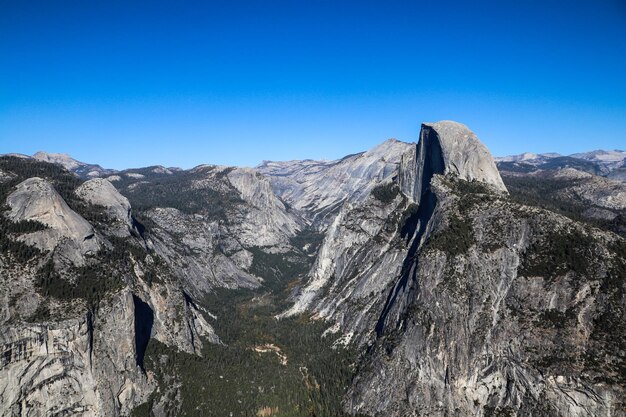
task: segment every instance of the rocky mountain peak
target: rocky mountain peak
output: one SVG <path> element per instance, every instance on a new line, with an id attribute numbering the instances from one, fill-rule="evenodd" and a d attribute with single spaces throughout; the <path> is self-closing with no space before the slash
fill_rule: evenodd
<path id="1" fill-rule="evenodd" d="M 340 208 L 346 201 L 355 202 L 365 200 L 376 185 L 396 175 L 403 154 L 415 147 L 415 143 L 406 143 L 392 138 L 367 151 L 350 155 L 335 161 L 312 161 L 266 162 L 257 167 L 258 171 L 270 178 L 274 192 L 294 209 L 304 212 L 315 224 L 324 228 L 328 226 Z"/>
<path id="2" fill-rule="evenodd" d="M 121 195 L 117 189 L 113 186 L 109 180 L 100 178 L 95 178 L 85 182 L 76 189 L 75 193 L 86 202 L 98 206 L 104 207 L 106 211 L 116 222 L 116 231 L 121 235 L 126 237 L 135 226 L 132 217 L 131 206 L 127 198 Z"/>
<path id="3" fill-rule="evenodd" d="M 32 158 L 39 161 L 50 163 L 62 166 L 69 171 L 72 172 L 82 178 L 90 178 L 107 176 L 115 172 L 115 170 L 107 169 L 103 168 L 99 165 L 95 164 L 91 164 L 79 161 L 67 154 L 61 153 L 51 153 L 40 151 L 33 154 Z"/>
<path id="4" fill-rule="evenodd" d="M 574 157 L 591 161 L 610 163 L 619 162 L 623 162 L 626 158 L 626 151 L 620 150 L 595 150 L 593 151 L 573 154 L 572 157 Z"/>
<path id="5" fill-rule="evenodd" d="M 460 123 L 452 121 L 441 121 L 436 123 L 426 123 L 422 125 L 420 140 L 437 140 L 441 148 L 445 174 L 450 173 L 462 179 L 470 181 L 480 181 L 494 186 L 498 191 L 507 191 L 501 178 L 492 155 L 486 147 L 468 127 Z"/>
<path id="6" fill-rule="evenodd" d="M 422 124 L 418 144 L 389 139 L 374 148 L 331 161 L 266 161 L 255 169 L 202 164 L 189 170 L 152 166 L 115 172 L 79 162 L 72 171 L 57 165 L 74 161 L 62 154 L 0 156 L 0 415 L 230 415 L 407 416 L 614 416 L 626 409 L 626 358 L 624 354 L 626 269 L 626 185 L 608 179 L 626 173 L 618 155 L 601 151 L 575 156 L 529 153 L 497 159 L 502 179 L 488 150 L 465 125 L 449 121 Z"/>
<path id="7" fill-rule="evenodd" d="M 427 189 L 433 174 L 450 174 L 463 180 L 483 182 L 492 186 L 495 190 L 505 192 L 507 191 L 496 166 L 494 159 L 486 147 L 481 143 L 473 132 L 463 124 L 452 121 L 441 121 L 436 123 L 426 123 L 422 125 L 419 143 L 403 155 L 400 166 L 399 181 L 402 192 L 414 201 L 420 203 L 423 192 Z"/>
<path id="8" fill-rule="evenodd" d="M 366 158 L 373 159 L 377 157 L 384 159 L 393 159 L 397 160 L 398 156 L 407 149 L 408 143 L 400 141 L 394 138 L 386 140 L 373 148 L 362 154 Z"/>
<path id="9" fill-rule="evenodd" d="M 78 168 L 84 164 L 76 160 L 67 154 L 61 153 L 51 153 L 40 151 L 33 154 L 33 158 L 40 161 L 61 165 L 67 169 L 71 171 Z"/>

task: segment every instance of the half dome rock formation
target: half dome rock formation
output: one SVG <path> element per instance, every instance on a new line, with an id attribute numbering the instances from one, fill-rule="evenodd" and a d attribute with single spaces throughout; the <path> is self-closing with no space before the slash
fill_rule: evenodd
<path id="1" fill-rule="evenodd" d="M 419 144 L 403 155 L 396 180 L 381 182 L 364 202 L 346 202 L 326 232 L 315 263 L 294 298 L 294 304 L 278 317 L 308 313 L 328 325 L 328 333 L 337 333 L 340 344 L 358 346 L 363 353 L 358 362 L 356 375 L 344 400 L 345 409 L 366 415 L 391 417 L 464 415 L 569 416 L 619 415 L 624 409 L 622 338 L 613 337 L 613 329 L 623 329 L 623 279 L 623 240 L 616 235 L 597 230 L 540 208 L 516 203 L 508 194 L 489 152 L 467 128 L 453 121 L 422 125 Z M 559 253 L 561 244 L 574 246 Z"/>
<path id="2" fill-rule="evenodd" d="M 442 121 L 435 123 L 424 123 L 421 128 L 419 144 L 402 156 L 400 175 L 400 186 L 402 191 L 415 202 L 419 202 L 423 191 L 427 186 L 433 174 L 449 174 L 463 180 L 472 181 L 478 181 L 490 185 L 497 191 L 506 192 L 506 188 L 501 178 L 492 155 L 471 130 L 461 123 L 450 121 Z"/>
<path id="3" fill-rule="evenodd" d="M 10 208 L 7 214 L 8 218 L 14 222 L 27 221 L 37 221 L 48 227 L 44 229 L 20 236 L 20 240 L 44 250 L 51 251 L 58 248 L 57 253 L 75 264 L 81 264 L 84 255 L 96 252 L 100 247 L 100 240 L 93 228 L 85 219 L 72 210 L 49 182 L 39 177 L 32 177 L 18 184 L 15 190 L 7 198 L 6 202 Z"/>
<path id="4" fill-rule="evenodd" d="M 437 203 L 437 198 L 431 189 L 431 183 L 436 175 L 468 181 L 475 181 L 498 193 L 507 193 L 492 156 L 488 150 L 466 126 L 453 121 L 442 121 L 437 123 L 423 124 L 417 145 L 390 140 L 362 155 L 387 155 L 379 159 L 389 164 L 387 172 L 379 171 L 378 182 L 369 182 L 367 201 L 347 200 L 326 231 L 326 237 L 318 253 L 315 265 L 309 272 L 307 284 L 300 290 L 293 306 L 281 316 L 289 316 L 301 313 L 312 307 L 322 317 L 331 316 L 335 307 L 334 302 L 327 302 L 333 297 L 327 295 L 325 301 L 316 306 L 315 301 L 327 286 L 336 288 L 338 284 L 336 278 L 355 266 L 350 264 L 359 256 L 353 251 L 384 231 L 383 227 L 389 217 L 405 217 L 412 210 L 410 225 L 403 228 L 403 238 L 413 243 L 407 252 L 396 253 L 397 248 L 379 247 L 380 254 L 373 256 L 368 252 L 361 253 L 360 266 L 371 264 L 369 274 L 376 277 L 362 286 L 368 290 L 379 292 L 393 280 L 390 271 L 400 272 L 399 260 L 412 258 L 423 241 L 428 238 L 428 227 Z M 392 196 L 394 190 L 399 190 L 403 198 L 392 198 L 386 202 L 384 188 Z M 395 284 L 403 288 L 409 278 L 407 273 Z M 347 292 L 338 297 L 345 300 L 354 295 Z M 383 312 L 380 323 L 384 322 L 387 314 Z M 375 165 L 380 165 L 377 157 Z M 367 167 L 363 172 L 370 172 Z M 394 258 L 387 262 L 388 257 Z"/>

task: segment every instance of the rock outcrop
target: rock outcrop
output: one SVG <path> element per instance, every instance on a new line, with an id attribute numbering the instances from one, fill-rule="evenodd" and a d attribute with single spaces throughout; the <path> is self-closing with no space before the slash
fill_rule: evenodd
<path id="1" fill-rule="evenodd" d="M 58 153 L 51 153 L 39 151 L 31 157 L 36 160 L 60 165 L 79 176 L 83 178 L 104 177 L 116 172 L 113 170 L 103 168 L 99 165 L 89 164 L 79 161 L 66 154 Z"/>
<path id="2" fill-rule="evenodd" d="M 34 221 L 39 222 L 47 226 L 44 230 L 37 231 L 23 235 L 19 238 L 27 244 L 34 245 L 45 251 L 51 251 L 56 250 L 57 255 L 77 265 L 82 264 L 85 256 L 97 252 L 101 245 L 101 240 L 91 225 L 83 218 L 69 207 L 63 199 L 49 182 L 40 178 L 34 177 L 21 182 L 7 198 L 6 202 L 10 209 L 6 215 L 12 222 L 27 221 Z"/>
<path id="3" fill-rule="evenodd" d="M 288 245 L 290 237 L 294 237 L 304 225 L 303 221 L 292 213 L 288 212 L 286 206 L 273 192 L 269 180 L 254 169 L 237 168 L 228 172 L 227 178 L 239 193 L 242 199 L 250 205 L 245 220 L 238 222 L 240 226 L 235 226 L 237 230 L 233 230 L 234 234 L 238 235 L 242 244 L 249 246 L 265 246 Z"/>
<path id="4" fill-rule="evenodd" d="M 391 139 L 366 152 L 348 156 L 336 161 L 313 161 L 265 162 L 256 169 L 268 176 L 277 195 L 295 209 L 299 211 L 316 225 L 323 228 L 328 226 L 346 201 L 355 202 L 364 201 L 375 186 L 396 174 L 402 155 L 415 145 Z"/>
<path id="5" fill-rule="evenodd" d="M 389 271 L 400 271 L 399 261 L 404 257 L 413 256 L 423 239 L 436 202 L 429 186 L 434 175 L 446 175 L 463 180 L 479 182 L 488 186 L 496 192 L 507 192 L 491 155 L 485 147 L 467 127 L 456 122 L 445 121 L 422 125 L 418 145 L 402 144 L 399 164 L 387 173 L 387 177 L 396 177 L 397 185 L 403 198 L 397 197 L 385 205 L 370 195 L 368 199 L 349 203 L 344 206 L 328 229 L 314 266 L 304 287 L 296 298 L 294 305 L 283 315 L 288 316 L 305 311 L 327 284 L 336 289 L 343 275 L 354 276 L 355 268 L 360 270 L 365 264 L 376 270 L 380 268 L 375 284 L 371 278 L 369 285 L 360 287 L 359 292 L 379 292 L 390 285 L 390 280 L 381 276 Z M 385 245 L 378 247 L 376 256 L 362 247 L 379 234 L 389 234 L 382 231 L 389 218 L 402 216 L 413 205 L 417 207 L 413 226 L 415 236 L 408 236 L 408 229 L 402 232 L 414 245 L 411 249 L 397 251 L 397 245 Z M 314 309 L 322 316 L 331 315 L 335 308 L 329 307 L 341 302 L 330 296 Z M 355 296 L 351 291 L 338 296 L 342 301 Z M 390 257 L 394 259 L 395 266 L 383 261 Z M 335 281 L 329 284 L 331 276 Z M 374 274 L 373 270 L 366 274 Z M 379 154 L 377 150 L 371 153 Z"/>
<path id="6" fill-rule="evenodd" d="M 493 158 L 487 149 L 478 139 L 475 134 L 462 124 L 451 121 L 442 121 L 440 122 L 423 124 L 420 134 L 420 140 L 416 148 L 403 156 L 400 173 L 400 186 L 402 191 L 414 201 L 418 203 L 423 189 L 428 186 L 428 182 L 433 173 L 442 174 L 449 174 L 460 179 L 471 181 L 478 181 L 493 186 L 495 190 L 506 192 L 506 188 L 503 183 Z"/>
<path id="7" fill-rule="evenodd" d="M 373 195 L 359 204 L 346 204 L 329 228 L 307 281 L 294 299 L 294 305 L 283 316 L 307 312 L 328 323 L 330 332 L 340 333 L 342 343 L 359 345 L 364 353 L 345 404 L 346 411 L 389 416 L 499 415 L 539 416 L 611 416 L 624 411 L 624 386 L 620 379 L 624 361 L 617 346 L 621 343 L 604 327 L 609 316 L 619 329 L 626 323 L 613 309 L 623 301 L 624 281 L 615 281 L 624 267 L 618 247 L 624 243 L 618 236 L 591 230 L 548 211 L 519 205 L 510 200 L 490 154 L 464 126 L 449 121 L 424 126 L 417 147 L 402 156 L 397 183 L 400 193 L 383 201 Z M 576 245 L 563 255 L 558 246 L 566 242 Z M 600 370 L 593 358 L 608 355 Z"/>
<path id="8" fill-rule="evenodd" d="M 132 216 L 131 206 L 127 198 L 121 195 L 108 179 L 96 178 L 87 181 L 77 188 L 75 192 L 79 197 L 88 203 L 105 208 L 106 212 L 115 222 L 113 228 L 113 232 L 121 236 L 128 236 L 130 232 L 138 233 L 135 221 Z"/>
<path id="9" fill-rule="evenodd" d="M 10 233 L 2 236 L 4 248 L 19 242 L 38 247 L 43 251 L 17 256 L 9 250 L 0 254 L 0 416 L 17 416 L 81 415 L 90 416 L 129 415 L 136 406 L 144 402 L 156 388 L 154 376 L 144 368 L 144 357 L 152 339 L 187 353 L 200 355 L 204 343 L 221 343 L 205 316 L 209 314 L 193 302 L 184 286 L 184 281 L 173 276 L 169 266 L 155 253 L 144 247 L 143 238 L 127 233 L 132 220 L 130 203 L 105 180 L 91 180 L 81 184 L 73 175 L 38 162 L 23 163 L 4 160 L 8 179 L 15 184 L 2 190 L 8 210 L 0 214 L 5 217 L 1 226 Z M 32 177 L 19 181 L 32 170 L 49 174 L 47 178 Z M 97 221 L 92 224 L 70 207 L 69 202 L 80 212 Z M 113 236 L 108 233 L 122 226 L 127 231 Z M 53 183 L 63 191 L 67 201 L 57 191 Z"/>
<path id="10" fill-rule="evenodd" d="M 590 174 L 620 179 L 620 173 L 626 165 L 626 151 L 615 150 L 613 151 L 596 150 L 590 152 L 578 153 L 566 156 L 555 153 L 536 154 L 528 153 L 497 158 L 498 167 L 505 171 L 520 173 L 524 173 L 535 172 L 545 170 L 556 170 L 566 168 L 572 168 L 590 173 Z"/>
<path id="11" fill-rule="evenodd" d="M 226 234 L 218 222 L 207 219 L 200 215 L 187 214 L 173 208 L 155 208 L 147 213 L 150 219 L 156 226 L 152 228 L 149 243 L 158 254 L 164 258 L 180 279 L 184 281 L 192 292 L 199 296 L 215 287 L 238 288 L 254 288 L 260 286 L 262 280 L 247 272 L 251 265 L 253 256 L 235 239 Z"/>
<path id="12" fill-rule="evenodd" d="M 15 326 L 3 329 L 0 335 L 0 344 L 4 352 L 2 366 L 0 370 L 0 396 L 3 406 L 3 415 L 45 416 L 62 414 L 91 416 L 114 415 L 120 412 L 127 414 L 138 404 L 143 401 L 154 383 L 142 373 L 137 363 L 135 311 L 132 295 L 127 291 L 115 296 L 97 315 L 87 313 L 79 318 L 49 323 Z"/>
<path id="13" fill-rule="evenodd" d="M 625 361 L 615 349 L 620 343 L 605 326 L 611 321 L 618 328 L 624 327 L 624 318 L 612 310 L 623 301 L 623 282 L 617 283 L 622 261 L 613 249 L 621 240 L 616 236 L 586 229 L 565 218 L 546 211 L 515 204 L 497 194 L 463 191 L 469 183 L 453 184 L 441 177 L 434 181 L 438 204 L 432 218 L 430 236 L 411 259 L 403 264 L 412 272 L 404 287 L 395 286 L 385 302 L 384 323 L 375 337 L 370 338 L 368 352 L 346 402 L 346 408 L 373 415 L 403 416 L 409 414 L 443 416 L 453 412 L 459 415 L 489 415 L 503 413 L 520 416 L 610 416 L 624 412 L 624 386 L 620 376 Z M 582 263 L 576 264 L 556 255 L 562 242 L 573 242 L 572 256 L 580 257 Z M 344 309 L 351 322 L 370 320 L 369 315 L 355 318 L 357 308 Z M 379 310 L 372 308 L 369 314 L 377 314 Z M 334 312 L 334 317 L 341 317 L 342 312 Z"/>

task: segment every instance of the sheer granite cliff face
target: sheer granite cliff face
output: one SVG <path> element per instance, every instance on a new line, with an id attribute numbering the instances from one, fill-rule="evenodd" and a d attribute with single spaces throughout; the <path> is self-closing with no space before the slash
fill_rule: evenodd
<path id="1" fill-rule="evenodd" d="M 360 271 L 363 265 L 372 264 L 373 268 L 382 267 L 380 271 L 388 271 L 391 266 L 379 261 L 393 255 L 396 265 L 391 269 L 400 271 L 402 278 L 396 283 L 404 288 L 408 279 L 408 264 L 400 267 L 401 259 L 412 259 L 426 237 L 430 219 L 437 203 L 436 195 L 429 189 L 434 175 L 448 175 L 455 178 L 484 183 L 497 193 L 506 191 L 492 158 L 485 147 L 467 127 L 455 122 L 444 121 L 432 124 L 423 124 L 418 145 L 405 144 L 399 157 L 400 162 L 388 176 L 394 178 L 400 192 L 394 199 L 385 203 L 370 195 L 363 201 L 347 201 L 328 229 L 315 264 L 310 273 L 308 281 L 297 297 L 293 307 L 284 315 L 292 315 L 306 311 L 311 302 L 322 293 L 331 276 L 335 278 L 334 287 L 342 275 L 349 274 L 354 281 L 355 268 Z M 392 241 L 375 249 L 369 247 L 372 239 L 392 239 L 394 228 L 406 242 L 405 248 Z M 387 278 L 376 282 L 372 287 L 366 285 L 360 289 L 365 292 L 378 291 L 390 284 Z M 317 309 L 328 314 L 327 299 L 322 302 L 326 307 Z M 352 299 L 351 294 L 345 293 L 342 300 Z M 399 218 L 406 224 L 397 225 Z M 346 264 L 354 261 L 352 267 Z"/>
<path id="2" fill-rule="evenodd" d="M 488 150 L 467 127 L 459 123 L 451 121 L 423 124 L 418 145 L 402 156 L 401 165 L 399 173 L 399 185 L 402 192 L 418 204 L 424 191 L 428 186 L 433 173 L 448 175 L 467 181 L 478 181 L 492 186 L 496 190 L 506 192 L 506 188 L 503 183 L 495 163 Z"/>
<path id="3" fill-rule="evenodd" d="M 304 225 L 303 221 L 298 217 L 288 212 L 284 203 L 273 193 L 270 182 L 267 178 L 255 170 L 251 169 L 238 168 L 229 172 L 227 178 L 239 193 L 242 199 L 249 204 L 250 208 L 245 217 L 233 225 L 235 229 L 231 231 L 241 239 L 242 244 L 250 246 L 265 246 L 288 245 L 290 237 L 295 236 Z"/>
<path id="4" fill-rule="evenodd" d="M 336 161 L 311 161 L 265 162 L 256 168 L 263 174 L 268 176 L 277 195 L 308 219 L 317 227 L 324 229 L 331 224 L 344 202 L 363 202 L 376 185 L 396 174 L 402 155 L 414 145 L 393 139 L 390 139 L 366 152 L 348 156 Z"/>
<path id="5" fill-rule="evenodd" d="M 307 225 L 299 215 L 294 213 L 274 194 L 267 178 L 251 169 L 204 165 L 182 173 L 134 174 L 143 176 L 138 178 L 132 177 L 119 188 L 132 201 L 140 201 L 145 207 L 143 214 L 151 224 L 150 235 L 146 238 L 149 246 L 158 253 L 172 269 L 174 274 L 185 283 L 186 288 L 198 298 L 217 287 L 234 288 L 256 288 L 262 285 L 264 279 L 253 274 L 251 270 L 256 256 L 261 257 L 265 253 L 287 253 L 294 250 L 290 240 Z M 153 194 L 153 190 L 161 185 L 166 189 Z"/>
<path id="6" fill-rule="evenodd" d="M 462 191 L 469 183 L 454 183 L 444 177 L 435 177 L 433 183 L 438 202 L 432 217 L 430 234 L 413 257 L 402 263 L 411 272 L 405 286 L 395 285 L 387 297 L 381 295 L 367 314 L 360 313 L 357 309 L 334 312 L 331 318 L 342 317 L 342 323 L 378 319 L 378 332 L 360 340 L 368 347 L 346 402 L 346 408 L 374 415 L 396 416 L 411 415 L 490 415 L 500 413 L 523 416 L 613 416 L 624 412 L 624 357 L 622 331 L 626 325 L 623 313 L 624 281 L 623 241 L 614 235 L 589 229 L 552 213 L 511 203 L 505 196 L 486 192 L 474 193 Z M 376 276 L 368 276 L 367 281 L 376 281 Z"/>
<path id="7" fill-rule="evenodd" d="M 398 175 L 396 197 L 382 201 L 373 194 L 361 204 L 345 204 L 329 229 L 307 281 L 295 298 L 294 306 L 284 316 L 307 311 L 328 322 L 330 332 L 340 332 L 343 343 L 355 343 L 364 352 L 359 362 L 356 377 L 345 401 L 345 410 L 379 416 L 511 415 L 526 416 L 614 416 L 625 412 L 624 370 L 626 366 L 622 330 L 626 328 L 624 309 L 625 242 L 618 236 L 588 227 L 548 211 L 516 204 L 508 196 L 490 155 L 469 130 L 455 123 L 443 122 L 423 126 L 417 147 L 403 156 Z"/>
<path id="8" fill-rule="evenodd" d="M 137 287 L 133 293 L 128 289 L 122 290 L 100 304 L 97 311 L 87 311 L 75 318 L 37 323 L 6 324 L 0 327 L 0 344 L 3 354 L 0 369 L 0 398 L 2 402 L 1 415 L 16 416 L 84 415 L 93 416 L 128 415 L 133 408 L 145 401 L 156 386 L 153 376 L 143 370 L 143 356 L 148 342 L 151 337 L 189 352 L 200 352 L 202 336 L 215 343 L 219 342 L 212 330 L 193 305 L 186 303 L 182 296 L 177 301 L 175 294 L 168 299 L 164 287 L 158 292 L 144 292 Z M 183 314 L 174 312 L 181 305 Z"/>

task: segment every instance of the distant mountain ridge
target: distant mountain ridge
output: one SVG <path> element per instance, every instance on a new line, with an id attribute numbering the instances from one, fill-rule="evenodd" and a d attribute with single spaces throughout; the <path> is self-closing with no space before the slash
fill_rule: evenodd
<path id="1" fill-rule="evenodd" d="M 538 169 L 549 169 L 572 168 L 578 169 L 595 175 L 599 175 L 623 181 L 626 177 L 626 151 L 620 150 L 596 150 L 592 151 L 567 155 L 563 155 L 556 153 L 545 153 L 541 154 L 529 153 L 525 153 L 494 158 L 499 168 L 509 171 L 522 171 L 529 172 Z"/>
<path id="2" fill-rule="evenodd" d="M 117 170 L 106 169 L 96 164 L 85 163 L 77 160 L 66 154 L 60 153 L 49 153 L 41 151 L 34 153 L 32 157 L 33 158 L 40 161 L 58 164 L 82 178 L 92 178 L 101 177 L 113 174 Z"/>
<path id="3" fill-rule="evenodd" d="M 505 168 L 519 164 L 523 166 L 534 167 L 541 169 L 565 168 L 575 160 L 590 162 L 589 168 L 595 167 L 598 172 L 589 172 L 610 177 L 613 171 L 618 171 L 620 177 L 626 177 L 626 150 L 608 150 L 598 149 L 591 151 L 564 155 L 555 152 L 541 153 L 526 152 L 521 154 L 493 157 L 497 165 Z M 39 151 L 32 155 L 13 153 L 4 154 L 0 156 L 12 156 L 24 158 L 31 158 L 45 162 L 59 164 L 84 179 L 113 175 L 121 171 L 141 170 L 150 167 L 136 168 L 128 168 L 120 170 L 105 168 L 98 164 L 80 161 L 65 153 L 51 153 L 44 151 Z M 359 157 L 367 152 L 359 152 L 334 160 L 317 160 L 309 159 L 284 161 L 264 160 L 254 168 L 260 171 L 270 173 L 275 177 L 293 175 L 295 170 L 302 171 L 309 173 L 327 168 L 348 159 Z M 390 138 L 384 144 L 397 144 L 396 146 L 409 143 Z M 173 167 L 166 167 L 158 165 L 153 167 L 177 172 L 181 168 Z M 552 164 L 549 166 L 542 166 L 545 164 Z"/>
<path id="4" fill-rule="evenodd" d="M 591 151 L 576 153 L 568 155 L 564 155 L 554 152 L 544 153 L 536 154 L 538 153 L 527 152 L 515 155 L 509 155 L 501 157 L 495 157 L 494 159 L 499 162 L 525 161 L 542 160 L 565 156 L 568 156 L 573 158 L 606 163 L 623 162 L 626 157 L 626 151 L 622 150 L 606 150 L 599 149 Z"/>

